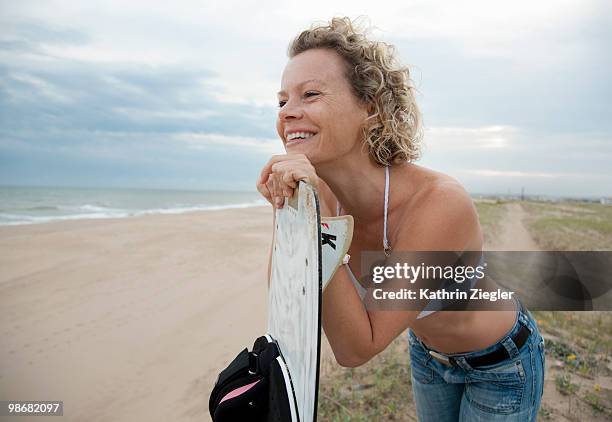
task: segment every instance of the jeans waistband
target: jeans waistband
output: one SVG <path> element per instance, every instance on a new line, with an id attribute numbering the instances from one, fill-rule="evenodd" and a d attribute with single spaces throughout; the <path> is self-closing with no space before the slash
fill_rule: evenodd
<path id="1" fill-rule="evenodd" d="M 492 352 L 500 348 L 505 347 L 508 351 L 510 356 L 513 357 L 518 353 L 512 339 L 520 329 L 522 324 L 530 331 L 530 337 L 536 327 L 533 323 L 533 318 L 527 309 L 524 308 L 520 301 L 516 300 L 517 306 L 517 312 L 514 324 L 510 330 L 498 341 L 492 345 L 486 348 L 474 351 L 462 353 L 450 354 L 440 353 L 428 347 L 415 335 L 410 330 L 410 335 L 427 351 L 433 351 L 442 355 L 455 358 L 471 358 L 481 356 Z"/>

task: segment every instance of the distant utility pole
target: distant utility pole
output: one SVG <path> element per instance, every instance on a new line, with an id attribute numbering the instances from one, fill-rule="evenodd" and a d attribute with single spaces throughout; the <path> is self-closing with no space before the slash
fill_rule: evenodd
<path id="1" fill-rule="evenodd" d="M 522 186 L 521 191 L 521 201 L 524 201 L 524 190 L 525 190 L 524 186 Z"/>

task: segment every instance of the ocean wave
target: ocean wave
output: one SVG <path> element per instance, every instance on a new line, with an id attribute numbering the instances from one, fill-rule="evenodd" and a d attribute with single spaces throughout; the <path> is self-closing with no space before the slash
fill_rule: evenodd
<path id="1" fill-rule="evenodd" d="M 124 211 L 121 209 L 116 209 L 103 205 L 99 205 L 85 204 L 83 205 L 76 205 L 60 206 L 59 209 L 67 211 L 75 211 L 96 212 L 111 212 Z"/>
<path id="2" fill-rule="evenodd" d="M 268 202 L 262 199 L 254 201 L 234 204 L 214 205 L 179 206 L 177 207 L 162 208 L 139 211 L 136 215 L 165 214 L 178 214 L 190 212 L 205 211 L 211 211 L 229 209 L 249 208 L 268 204 Z"/>
<path id="3" fill-rule="evenodd" d="M 174 207 L 138 210 L 113 209 L 94 206 L 88 204 L 77 207 L 82 211 L 92 211 L 87 213 L 80 213 L 64 215 L 42 216 L 35 216 L 0 213 L 0 226 L 13 225 L 38 224 L 56 221 L 78 220 L 85 219 L 110 219 L 134 217 L 147 215 L 164 214 L 181 214 L 191 212 L 247 208 L 261 206 L 269 203 L 261 198 L 253 201 L 233 204 L 213 205 L 179 206 Z M 93 212 L 96 208 L 100 212 Z"/>
<path id="4" fill-rule="evenodd" d="M 27 207 L 19 209 L 19 210 L 28 211 L 56 211 L 60 209 L 59 207 L 55 206 L 50 206 L 46 205 L 44 206 L 37 206 Z"/>
<path id="5" fill-rule="evenodd" d="M 14 225 L 37 224 L 58 221 L 72 220 L 91 219 L 118 218 L 130 217 L 129 213 L 114 214 L 104 213 L 91 213 L 89 214 L 79 214 L 52 216 L 28 216 L 22 215 L 0 214 L 0 226 L 7 225 Z"/>
<path id="6" fill-rule="evenodd" d="M 59 211 L 61 207 L 45 205 L 43 206 L 16 207 L 7 206 L 0 208 L 0 212 L 29 212 L 52 211 Z"/>

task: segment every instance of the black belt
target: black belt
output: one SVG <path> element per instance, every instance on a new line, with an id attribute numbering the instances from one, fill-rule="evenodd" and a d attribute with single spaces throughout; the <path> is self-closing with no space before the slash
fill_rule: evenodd
<path id="1" fill-rule="evenodd" d="M 475 367 L 491 365 L 501 362 L 510 357 L 506 348 L 502 346 L 498 349 L 481 356 L 465 358 L 466 362 L 472 367 Z M 520 329 L 513 335 L 511 339 L 519 350 L 524 345 L 530 334 L 530 330 L 520 322 Z M 429 354 L 438 361 L 448 366 L 458 366 L 453 356 L 448 356 L 429 349 Z"/>

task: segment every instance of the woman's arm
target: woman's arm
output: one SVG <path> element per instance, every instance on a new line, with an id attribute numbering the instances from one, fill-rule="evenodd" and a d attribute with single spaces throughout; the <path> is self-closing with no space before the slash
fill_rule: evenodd
<path id="1" fill-rule="evenodd" d="M 323 327 L 339 365 L 350 367 L 360 366 L 387 347 L 392 341 L 415 321 L 419 311 L 367 311 L 351 281 L 345 267 L 341 267 L 330 282 L 323 295 Z M 402 226 L 393 242 L 394 252 L 407 251 L 463 251 L 471 248 L 481 236 L 477 216 L 470 197 L 460 185 L 446 184 L 435 188 L 420 200 L 420 209 L 411 216 L 411 223 Z M 386 265 L 395 265 L 387 260 Z"/>
<path id="2" fill-rule="evenodd" d="M 389 343 L 415 321 L 419 311 L 367 311 L 350 279 L 345 267 L 341 267 L 329 283 L 323 295 L 323 327 L 338 362 L 344 366 L 359 366 L 386 348 Z M 455 251 L 474 250 L 480 247 L 482 238 L 476 213 L 470 197 L 458 183 L 445 182 L 436 185 L 417 199 L 419 206 L 411 212 L 410 221 L 397 228 L 393 243 L 394 251 Z M 286 192 L 296 187 L 298 180 L 305 180 L 318 189 L 321 180 L 304 154 L 287 154 L 272 157 L 262 170 L 257 186 L 264 196 L 272 198 L 286 196 Z M 331 215 L 330 206 L 323 199 L 320 203 L 322 215 Z"/>

